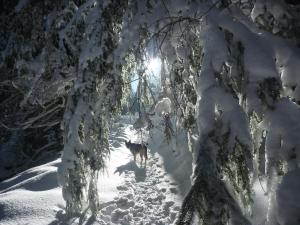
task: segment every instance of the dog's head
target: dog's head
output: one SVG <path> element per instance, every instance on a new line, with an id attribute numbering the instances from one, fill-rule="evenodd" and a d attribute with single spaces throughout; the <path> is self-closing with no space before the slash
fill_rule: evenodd
<path id="1" fill-rule="evenodd" d="M 131 142 L 131 140 L 127 141 L 129 142 L 125 141 L 126 148 L 127 146 L 128 148 Z"/>

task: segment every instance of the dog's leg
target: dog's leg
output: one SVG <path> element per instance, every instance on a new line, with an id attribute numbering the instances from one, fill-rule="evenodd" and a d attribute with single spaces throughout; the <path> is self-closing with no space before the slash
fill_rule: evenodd
<path id="1" fill-rule="evenodd" d="M 145 145 L 144 151 L 145 161 L 147 161 L 148 157 L 148 155 L 147 150 L 148 150 L 146 146 Z"/>
<path id="2" fill-rule="evenodd" d="M 136 154 L 134 154 L 134 162 L 136 162 Z"/>
<path id="3" fill-rule="evenodd" d="M 143 161 L 143 154 L 140 150 L 140 154 L 141 164 Z"/>
<path id="4" fill-rule="evenodd" d="M 145 160 L 144 159 L 145 165 L 146 167 L 147 159 L 147 153 L 145 148 L 143 148 L 141 152 L 142 155 Z"/>
<path id="5" fill-rule="evenodd" d="M 147 152 L 146 149 L 144 149 L 143 154 L 145 161 L 144 166 L 146 169 L 147 162 L 147 158 L 148 160 L 147 156 Z"/>

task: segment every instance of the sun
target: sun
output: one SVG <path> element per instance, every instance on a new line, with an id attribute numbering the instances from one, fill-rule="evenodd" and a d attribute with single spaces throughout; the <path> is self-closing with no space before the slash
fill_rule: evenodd
<path id="1" fill-rule="evenodd" d="M 149 69 L 154 71 L 160 69 L 161 64 L 161 60 L 158 58 L 153 58 L 149 61 L 148 68 Z"/>
<path id="2" fill-rule="evenodd" d="M 147 64 L 147 69 L 150 74 L 155 76 L 156 77 L 160 76 L 161 64 L 161 59 L 159 58 L 152 58 L 151 60 L 150 58 L 148 65 Z"/>

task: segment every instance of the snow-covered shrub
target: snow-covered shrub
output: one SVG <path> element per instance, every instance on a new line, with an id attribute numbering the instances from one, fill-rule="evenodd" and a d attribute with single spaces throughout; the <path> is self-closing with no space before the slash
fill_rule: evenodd
<path id="1" fill-rule="evenodd" d="M 77 64 L 75 82 L 68 100 L 64 118 L 64 147 L 62 159 L 62 165 L 59 171 L 60 182 L 63 187 L 63 196 L 66 201 L 66 209 L 68 214 L 72 215 L 80 213 L 86 208 L 90 209 L 93 215 L 96 214 L 99 208 L 98 190 L 97 185 L 99 171 L 104 169 L 105 165 L 105 160 L 109 153 L 108 134 L 108 122 L 111 115 L 117 108 L 120 103 L 122 88 L 121 68 L 119 64 L 119 60 L 114 58 L 114 52 L 118 45 L 118 41 L 119 29 L 126 3 L 117 1 L 97 3 L 93 1 L 88 1 L 73 17 L 73 21 L 65 31 L 65 34 L 69 41 L 70 49 L 82 49 L 79 53 L 74 52 Z M 74 35 L 78 34 L 77 20 L 84 21 L 83 29 L 84 33 L 79 42 L 74 42 Z M 71 43 L 77 43 L 77 47 L 71 45 Z M 90 40 L 88 42 L 84 41 L 86 37 Z"/>

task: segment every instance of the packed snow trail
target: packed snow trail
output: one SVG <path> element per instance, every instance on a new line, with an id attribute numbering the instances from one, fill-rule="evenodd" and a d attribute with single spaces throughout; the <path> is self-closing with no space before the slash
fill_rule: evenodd
<path id="1" fill-rule="evenodd" d="M 185 145 L 185 141 L 181 135 L 176 136 L 178 149 L 172 143 L 168 144 L 164 141 L 162 129 L 155 128 L 150 139 L 144 132 L 143 141 L 149 142 L 148 160 L 146 166 L 140 164 L 139 156 L 135 164 L 132 154 L 125 146 L 124 140 L 141 143 L 140 135 L 134 130 L 128 117 L 124 117 L 119 121 L 113 124 L 110 137 L 111 153 L 105 172 L 99 178 L 99 195 L 101 203 L 101 210 L 96 218 L 91 217 L 88 213 L 79 218 L 66 219 L 61 190 L 57 182 L 57 167 L 61 165 L 60 159 L 27 170 L 15 176 L 0 183 L 0 225 L 80 225 L 139 225 L 154 224 L 168 225 L 173 223 L 177 216 L 183 197 L 190 187 L 191 157 Z M 255 193 L 255 201 L 252 221 L 252 225 L 262 224 L 266 213 L 267 200 L 258 182 L 254 187 Z M 291 184 L 290 180 L 300 180 L 295 178 L 286 180 L 279 192 L 281 198 L 287 192 L 294 192 L 299 189 L 299 185 Z M 287 210 L 293 207 L 295 209 L 291 213 L 298 212 L 295 203 L 300 201 L 290 199 L 287 203 Z"/>
<path id="2" fill-rule="evenodd" d="M 110 139 L 113 147 L 112 157 L 115 159 L 119 156 L 118 160 L 123 160 L 124 154 L 128 163 L 116 167 L 114 174 L 116 174 L 124 179 L 122 184 L 117 186 L 118 194 L 113 200 L 103 204 L 104 206 L 99 213 L 99 224 L 120 224 L 124 225 L 137 224 L 145 225 L 149 224 L 165 225 L 173 223 L 180 208 L 180 204 L 181 198 L 178 193 L 177 185 L 163 168 L 161 157 L 156 153 L 152 153 L 150 144 L 148 148 L 148 159 L 146 164 L 140 162 L 139 155 L 136 162 L 133 161 L 133 156 L 125 146 L 124 141 L 129 140 L 136 143 L 147 142 L 147 135 L 143 134 L 143 141 L 137 132 L 133 129 L 131 125 L 120 125 L 119 129 L 113 129 L 118 134 L 114 136 L 119 140 Z M 110 161 L 109 167 L 113 167 L 117 162 Z M 119 139 L 123 136 L 123 140 Z"/>
<path id="3" fill-rule="evenodd" d="M 143 133 L 143 141 L 149 142 L 148 159 L 147 164 L 141 165 L 139 155 L 136 162 L 133 161 L 133 156 L 126 147 L 124 141 L 129 140 L 140 143 L 140 135 L 134 130 L 128 117 L 122 117 L 121 120 L 112 125 L 110 138 L 111 154 L 107 162 L 107 167 L 104 172 L 99 178 L 99 196 L 101 204 L 101 210 L 96 218 L 91 217 L 88 212 L 79 218 L 66 219 L 64 210 L 65 204 L 62 197 L 62 191 L 57 182 L 57 168 L 61 163 L 60 159 L 27 170 L 15 176 L 0 183 L 0 225 L 7 225 L 80 225 L 121 225 L 172 224 L 179 211 L 182 198 L 189 186 L 191 167 L 191 163 L 187 152 L 174 152 L 171 146 L 164 142 L 163 134 L 158 129 L 152 134 L 153 138 L 147 140 L 147 134 Z M 179 146 L 182 151 L 187 149 Z"/>

